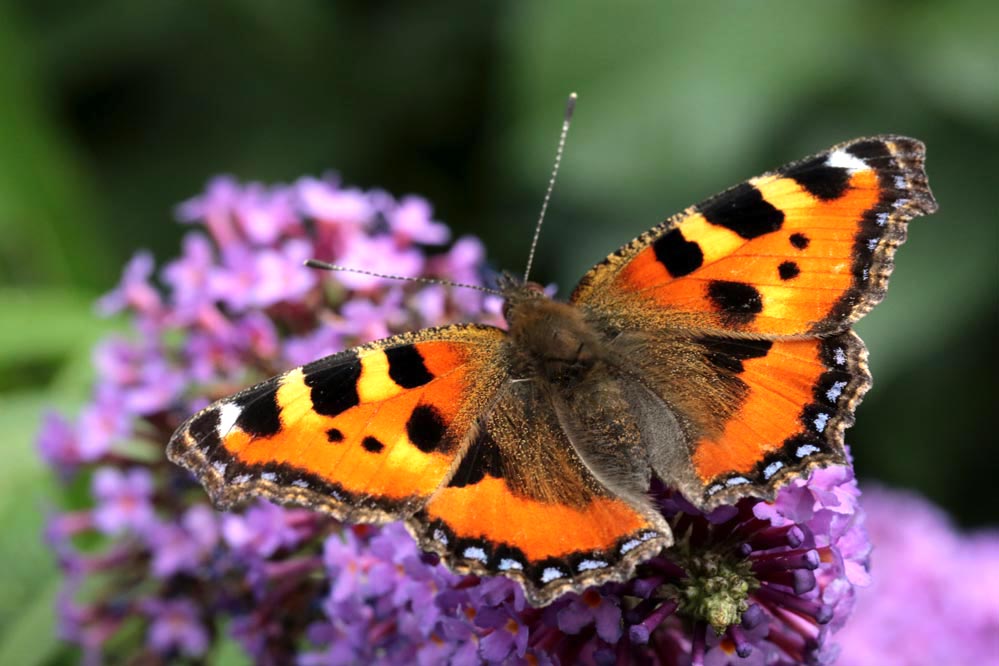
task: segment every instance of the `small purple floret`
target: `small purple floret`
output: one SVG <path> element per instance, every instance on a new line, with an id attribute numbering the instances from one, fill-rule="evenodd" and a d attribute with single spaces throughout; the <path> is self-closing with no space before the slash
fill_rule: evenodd
<path id="1" fill-rule="evenodd" d="M 153 481 L 151 473 L 143 468 L 134 468 L 121 472 L 114 468 L 104 467 L 95 472 L 92 483 L 92 493 L 96 501 L 93 517 L 95 526 L 101 531 L 107 534 L 114 534 L 125 530 L 140 531 L 154 520 L 154 510 L 151 500 Z"/>
<path id="2" fill-rule="evenodd" d="M 199 657 L 205 654 L 209 646 L 209 634 L 199 616 L 200 610 L 193 600 L 184 599 L 166 600 L 151 599 L 143 604 L 143 609 L 150 618 L 150 624 L 148 630 L 148 643 L 154 650 L 164 655 L 180 654 L 189 657 Z"/>

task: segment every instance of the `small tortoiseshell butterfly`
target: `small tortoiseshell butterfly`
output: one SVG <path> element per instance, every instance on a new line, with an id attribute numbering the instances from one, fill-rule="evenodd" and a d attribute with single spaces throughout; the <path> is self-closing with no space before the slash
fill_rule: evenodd
<path id="1" fill-rule="evenodd" d="M 820 466 L 845 463 L 843 433 L 870 382 L 864 344 L 849 327 L 884 297 L 895 250 L 905 239 L 907 220 L 937 209 L 923 170 L 924 145 L 908 137 L 882 136 L 858 139 L 744 182 L 655 226 L 588 271 L 565 303 L 548 298 L 539 285 L 504 277 L 500 283 L 508 329 L 466 323 L 399 335 L 325 357 L 210 405 L 181 425 L 169 444 L 169 458 L 195 472 L 218 507 L 228 507 L 253 496 L 312 507 L 344 521 L 374 523 L 403 520 L 423 549 L 437 553 L 454 571 L 504 575 L 520 581 L 531 604 L 544 605 L 566 591 L 628 577 L 639 563 L 673 542 L 671 530 L 646 496 L 653 474 L 704 511 L 749 496 L 772 499 L 779 486 Z"/>

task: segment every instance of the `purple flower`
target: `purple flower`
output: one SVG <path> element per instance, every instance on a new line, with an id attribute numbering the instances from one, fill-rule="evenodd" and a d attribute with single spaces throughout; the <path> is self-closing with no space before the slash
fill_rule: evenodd
<path id="1" fill-rule="evenodd" d="M 231 176 L 219 176 L 209 181 L 205 193 L 180 204 L 176 211 L 177 218 L 182 222 L 204 224 L 219 247 L 225 248 L 239 240 L 232 213 L 242 189 L 241 185 Z"/>
<path id="2" fill-rule="evenodd" d="M 946 664 L 999 664 L 999 546 L 999 531 L 985 531 L 969 535 L 961 535 L 940 510 L 914 494 L 874 487 L 865 491 L 863 502 L 867 513 L 867 527 L 873 547 L 872 585 L 858 595 L 854 619 L 836 636 L 841 648 L 840 663 L 850 666 L 896 663 L 914 666 Z"/>
<path id="3" fill-rule="evenodd" d="M 136 414 L 148 414 L 157 412 L 171 405 L 183 388 L 184 378 L 180 371 L 172 367 L 159 349 L 147 344 L 135 344 L 112 338 L 98 344 L 94 354 L 94 363 L 102 378 L 120 398 L 122 407 L 126 412 Z"/>
<path id="4" fill-rule="evenodd" d="M 403 245 L 413 242 L 431 245 L 439 245 L 447 242 L 450 236 L 450 231 L 446 225 L 432 220 L 432 209 L 429 203 L 421 197 L 407 196 L 386 214 L 394 237 Z"/>
<path id="5" fill-rule="evenodd" d="M 168 656 L 178 653 L 190 657 L 200 657 L 208 650 L 210 637 L 207 630 L 199 616 L 199 607 L 190 599 L 176 599 L 164 600 L 152 599 L 143 604 L 143 609 L 150 620 L 147 637 L 149 645 L 159 653 Z"/>
<path id="6" fill-rule="evenodd" d="M 332 354 L 343 349 L 344 334 L 333 326 L 324 326 L 307 334 L 296 337 L 285 338 L 282 356 L 290 367 L 304 365 L 315 360 Z"/>
<path id="7" fill-rule="evenodd" d="M 245 355 L 256 359 L 269 360 L 274 359 L 280 353 L 280 341 L 278 333 L 272 321 L 260 312 L 253 311 L 234 322 L 233 332 L 235 336 L 234 345 Z"/>
<path id="8" fill-rule="evenodd" d="M 257 256 L 252 247 L 233 241 L 222 249 L 222 265 L 215 268 L 210 279 L 210 290 L 233 312 L 242 312 L 256 304 L 257 288 L 261 281 Z"/>
<path id="9" fill-rule="evenodd" d="M 77 422 L 78 450 L 82 461 L 89 462 L 96 461 L 109 452 L 114 444 L 128 435 L 131 417 L 121 396 L 109 385 L 103 385 L 98 391 L 93 402 L 82 409 Z"/>
<path id="10" fill-rule="evenodd" d="M 406 657 L 427 660 L 433 658 L 443 659 L 466 650 L 468 642 L 474 644 L 474 633 L 467 619 L 449 616 L 444 613 L 437 593 L 460 581 L 459 577 L 438 566 L 429 566 L 423 562 L 413 540 L 401 525 L 395 523 L 380 530 L 362 526 L 344 530 L 340 536 L 325 540 L 323 562 L 331 580 L 331 588 L 323 606 L 329 619 L 310 628 L 310 636 L 313 643 L 330 645 L 325 651 L 307 655 L 303 663 L 316 664 L 359 663 L 377 663 L 380 654 L 382 663 L 397 663 Z"/>
<path id="11" fill-rule="evenodd" d="M 730 631 L 720 637 L 712 631 L 706 634 L 706 651 L 704 657 L 704 666 L 762 666 L 780 661 L 779 649 L 767 641 L 771 629 L 767 622 L 760 622 L 749 614 L 739 626 L 737 631 Z"/>
<path id="12" fill-rule="evenodd" d="M 463 236 L 457 240 L 448 252 L 438 257 L 442 273 L 448 276 L 453 280 L 471 284 L 481 284 L 480 276 L 483 264 L 486 258 L 485 247 L 479 239 L 471 236 Z"/>
<path id="13" fill-rule="evenodd" d="M 295 209 L 294 193 L 289 189 L 282 186 L 267 188 L 259 184 L 250 184 L 239 193 L 234 208 L 234 216 L 246 238 L 253 244 L 264 246 L 275 243 L 283 233 L 298 230 L 301 225 Z"/>
<path id="14" fill-rule="evenodd" d="M 123 272 L 122 282 L 116 289 L 102 297 L 98 302 L 98 310 L 103 314 L 114 314 L 128 308 L 139 314 L 146 315 L 151 315 L 159 312 L 161 305 L 161 299 L 158 291 L 148 281 L 154 271 L 154 261 L 152 255 L 147 252 L 140 252 L 135 254 L 126 266 Z"/>
<path id="15" fill-rule="evenodd" d="M 211 289 L 211 280 L 215 263 L 215 249 L 209 238 L 198 232 L 191 232 L 184 237 L 182 257 L 167 264 L 163 270 L 163 282 L 171 287 L 171 301 L 178 323 L 186 323 L 192 320 L 202 304 L 214 302 L 215 296 Z"/>
<path id="16" fill-rule="evenodd" d="M 244 514 L 224 514 L 222 521 L 222 535 L 228 546 L 236 551 L 258 557 L 269 557 L 281 548 L 294 545 L 298 540 L 299 536 L 293 525 L 297 512 L 286 510 L 265 501 L 259 501 L 251 506 Z"/>
<path id="17" fill-rule="evenodd" d="M 246 352 L 253 335 L 261 333 L 257 324 L 253 324 L 252 330 L 237 326 L 236 322 L 222 317 L 218 322 L 213 321 L 211 325 L 198 327 L 191 332 L 184 344 L 184 355 L 188 360 L 187 373 L 197 381 L 207 383 L 222 377 L 237 375 L 244 366 L 247 357 Z M 204 312 L 219 313 L 213 308 Z M 247 319 L 255 313 L 247 313 Z"/>
<path id="18" fill-rule="evenodd" d="M 150 573 L 160 578 L 166 578 L 181 572 L 196 573 L 216 547 L 219 540 L 219 518 L 212 509 L 204 505 L 194 505 L 185 512 L 179 522 L 154 521 L 143 529 L 151 554 Z"/>
<path id="19" fill-rule="evenodd" d="M 153 490 L 153 480 L 150 472 L 143 468 L 133 468 L 123 472 L 113 468 L 103 467 L 95 472 L 92 484 L 92 493 L 97 502 L 94 512 L 94 522 L 97 528 L 106 534 L 112 534 L 125 530 L 140 531 L 154 518 L 154 512 L 151 497 Z"/>
<path id="20" fill-rule="evenodd" d="M 78 601 L 74 598 L 78 581 L 69 580 L 67 585 L 59 592 L 56 602 L 58 620 L 57 635 L 60 639 L 74 643 L 82 649 L 81 662 L 84 666 L 99 666 L 104 663 L 103 655 L 105 643 L 117 632 L 121 625 L 121 619 L 109 613 L 102 613 L 95 607 Z"/>
<path id="21" fill-rule="evenodd" d="M 422 274 L 425 260 L 420 251 L 414 248 L 400 248 L 392 237 L 384 235 L 377 236 L 358 236 L 348 246 L 344 253 L 336 258 L 338 264 L 350 267 L 364 267 L 364 270 L 376 273 L 403 276 L 418 276 Z M 335 278 L 347 288 L 357 290 L 369 290 L 386 284 L 384 279 L 359 273 L 339 272 Z"/>
<path id="22" fill-rule="evenodd" d="M 574 650 L 596 664 L 625 657 L 632 661 L 687 657 L 695 664 L 756 663 L 801 663 L 824 660 L 829 652 L 826 626 L 834 626 L 848 610 L 854 587 L 847 579 L 840 543 L 862 531 L 855 481 L 847 468 L 821 470 L 782 489 L 771 505 L 750 499 L 703 514 L 676 493 L 658 487 L 654 496 L 676 535 L 687 535 L 677 545 L 638 567 L 635 578 L 625 583 L 589 590 L 559 608 L 556 601 L 547 613 L 549 626 L 553 612 L 559 631 L 578 637 Z M 833 524 L 836 530 L 818 533 Z M 863 569 L 863 557 L 855 562 Z"/>
<path id="23" fill-rule="evenodd" d="M 36 439 L 38 452 L 43 461 L 60 472 L 64 476 L 68 476 L 82 463 L 88 459 L 87 453 L 80 448 L 80 440 L 73 426 L 64 418 L 56 412 L 48 411 L 42 416 L 42 423 Z"/>
<path id="24" fill-rule="evenodd" d="M 343 225 L 358 226 L 366 223 L 374 217 L 376 208 L 370 197 L 358 189 L 340 189 L 337 183 L 308 177 L 299 180 L 295 187 L 303 215 L 322 223 L 337 226 Z"/>
<path id="25" fill-rule="evenodd" d="M 515 655 L 522 658 L 526 652 L 529 633 L 529 629 L 511 609 L 505 606 L 498 607 L 485 607 L 476 616 L 476 625 L 489 631 L 480 641 L 480 656 L 489 663 L 500 663 Z"/>
<path id="26" fill-rule="evenodd" d="M 342 307 L 343 322 L 339 325 L 343 333 L 359 342 L 365 342 L 385 337 L 389 335 L 393 328 L 398 327 L 407 318 L 403 305 L 403 293 L 397 289 L 390 289 L 378 303 L 359 297 L 352 300 Z"/>
<path id="27" fill-rule="evenodd" d="M 279 250 L 262 250 L 256 253 L 256 266 L 257 282 L 253 289 L 254 304 L 259 307 L 267 307 L 288 300 L 295 300 L 304 296 L 317 282 L 316 271 L 303 265 L 307 259 L 314 258 L 312 246 L 305 241 L 296 239 L 287 241 Z"/>
<path id="28" fill-rule="evenodd" d="M 427 269 L 430 274 L 463 284 L 482 285 L 481 273 L 485 258 L 485 248 L 479 239 L 467 235 L 458 239 L 447 253 L 431 258 Z M 467 316 L 481 316 L 483 312 L 483 293 L 470 289 L 455 289 L 453 297 L 462 315 Z"/>
<path id="29" fill-rule="evenodd" d="M 601 595 L 596 589 L 590 589 L 575 597 L 568 605 L 558 611 L 557 615 L 558 627 L 564 632 L 571 635 L 579 634 L 582 629 L 590 625 L 595 625 L 596 633 L 601 639 L 610 644 L 617 643 L 621 636 L 622 630 L 622 615 L 620 607 L 609 598 Z"/>

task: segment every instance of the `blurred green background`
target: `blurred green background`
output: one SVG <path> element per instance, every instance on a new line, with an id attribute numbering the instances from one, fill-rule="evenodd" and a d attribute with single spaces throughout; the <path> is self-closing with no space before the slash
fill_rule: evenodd
<path id="1" fill-rule="evenodd" d="M 124 262 L 138 248 L 151 248 L 160 260 L 176 255 L 183 229 L 172 221 L 171 209 L 220 171 L 251 180 L 284 181 L 334 168 L 349 185 L 425 195 L 456 232 L 482 236 L 495 266 L 520 270 L 547 179 L 567 92 L 578 90 L 580 102 L 536 264 L 536 279 L 557 282 L 564 296 L 587 267 L 662 218 L 751 175 L 857 136 L 887 132 L 913 135 L 928 144 L 928 172 L 941 212 L 913 223 L 887 301 L 857 327 L 870 347 L 875 382 L 849 435 L 860 476 L 923 491 L 967 526 L 995 523 L 996 332 L 999 328 L 999 247 L 996 156 L 999 149 L 999 4 L 992 2 L 681 3 L 523 2 L 390 2 L 106 0 L 2 0 L 0 10 L 0 411 L 6 443 L 0 470 L 0 663 L 49 663 L 56 573 L 38 535 L 45 511 L 52 509 L 54 481 L 35 459 L 33 439 L 40 410 L 50 404 L 72 413 L 88 395 L 91 344 L 116 324 L 93 317 L 91 301 L 114 285 Z"/>

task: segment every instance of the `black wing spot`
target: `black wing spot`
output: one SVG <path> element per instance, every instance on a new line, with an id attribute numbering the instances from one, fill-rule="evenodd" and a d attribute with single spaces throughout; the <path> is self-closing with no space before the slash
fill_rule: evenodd
<path id="1" fill-rule="evenodd" d="M 795 233 L 790 236 L 790 244 L 797 249 L 802 250 L 806 249 L 810 243 L 810 239 L 805 234 L 799 233 Z"/>
<path id="2" fill-rule="evenodd" d="M 311 388 L 311 399 L 316 412 L 325 416 L 335 416 L 359 404 L 359 397 L 357 389 L 357 383 L 362 371 L 362 366 L 356 353 L 350 352 L 347 362 L 330 364 L 328 359 L 316 361 L 303 367 L 304 383 Z"/>
<path id="3" fill-rule="evenodd" d="M 718 311 L 722 313 L 725 323 L 731 325 L 744 325 L 748 324 L 763 310 L 762 297 L 759 291 L 750 284 L 738 282 L 716 280 L 708 284 L 708 297 Z"/>
<path id="4" fill-rule="evenodd" d="M 827 157 L 823 155 L 796 165 L 786 171 L 782 175 L 793 179 L 814 197 L 826 201 L 838 199 L 845 193 L 849 185 L 850 175 L 849 170 L 839 167 L 830 166 L 826 163 Z"/>
<path id="5" fill-rule="evenodd" d="M 427 369 L 422 356 L 415 345 L 405 345 L 384 350 L 389 363 L 389 375 L 396 384 L 403 388 L 410 389 L 425 385 L 435 377 Z"/>
<path id="6" fill-rule="evenodd" d="M 743 183 L 715 197 L 704 204 L 700 211 L 707 221 L 713 224 L 727 228 L 748 240 L 779 230 L 784 222 L 784 213 L 765 200 L 759 190 L 748 183 Z"/>
<path id="7" fill-rule="evenodd" d="M 772 341 L 762 340 L 739 339 L 708 336 L 697 341 L 707 349 L 706 358 L 715 366 L 738 374 L 744 371 L 743 361 L 750 359 L 766 357 L 772 347 Z"/>
<path id="8" fill-rule="evenodd" d="M 797 277 L 800 273 L 800 268 L 796 262 L 790 261 L 783 261 L 778 268 L 779 278 L 784 281 L 790 280 Z"/>
<path id="9" fill-rule="evenodd" d="M 446 431 L 446 426 L 440 413 L 436 408 L 430 405 L 418 405 L 413 411 L 406 425 L 408 439 L 418 448 L 425 453 L 443 450 L 445 445 L 444 438 Z"/>
<path id="10" fill-rule="evenodd" d="M 656 240 L 652 247 L 658 262 L 664 266 L 671 276 L 675 278 L 690 274 L 703 264 L 704 256 L 699 244 L 695 242 L 686 240 L 679 229 L 673 229 Z"/>
<path id="11" fill-rule="evenodd" d="M 266 437 L 274 435 L 281 430 L 280 411 L 276 395 L 279 385 L 279 378 L 275 377 L 247 391 L 232 401 L 240 407 L 240 413 L 235 422 L 236 426 L 248 434 L 255 437 Z"/>
<path id="12" fill-rule="evenodd" d="M 344 436 L 341 430 L 335 428 L 331 428 L 326 431 L 327 440 L 332 443 L 339 443 L 344 440 Z"/>
<path id="13" fill-rule="evenodd" d="M 887 146 L 883 141 L 877 140 L 868 140 L 855 143 L 847 148 L 848 153 L 863 160 L 868 163 L 872 161 L 887 160 L 893 159 L 891 153 Z"/>
<path id="14" fill-rule="evenodd" d="M 449 484 L 450 487 L 462 487 L 479 483 L 487 475 L 496 478 L 503 478 L 503 466 L 501 454 L 498 446 L 488 431 L 482 430 L 470 446 Z"/>
<path id="15" fill-rule="evenodd" d="M 188 427 L 188 431 L 197 444 L 198 448 L 202 450 L 208 458 L 212 459 L 213 454 L 220 449 L 221 441 L 218 431 L 220 420 L 218 408 L 213 408 L 204 411 L 192 419 Z"/>
<path id="16" fill-rule="evenodd" d="M 374 437 L 370 436 L 366 436 L 362 441 L 362 447 L 367 451 L 373 453 L 379 453 L 386 447 L 381 441 Z"/>

